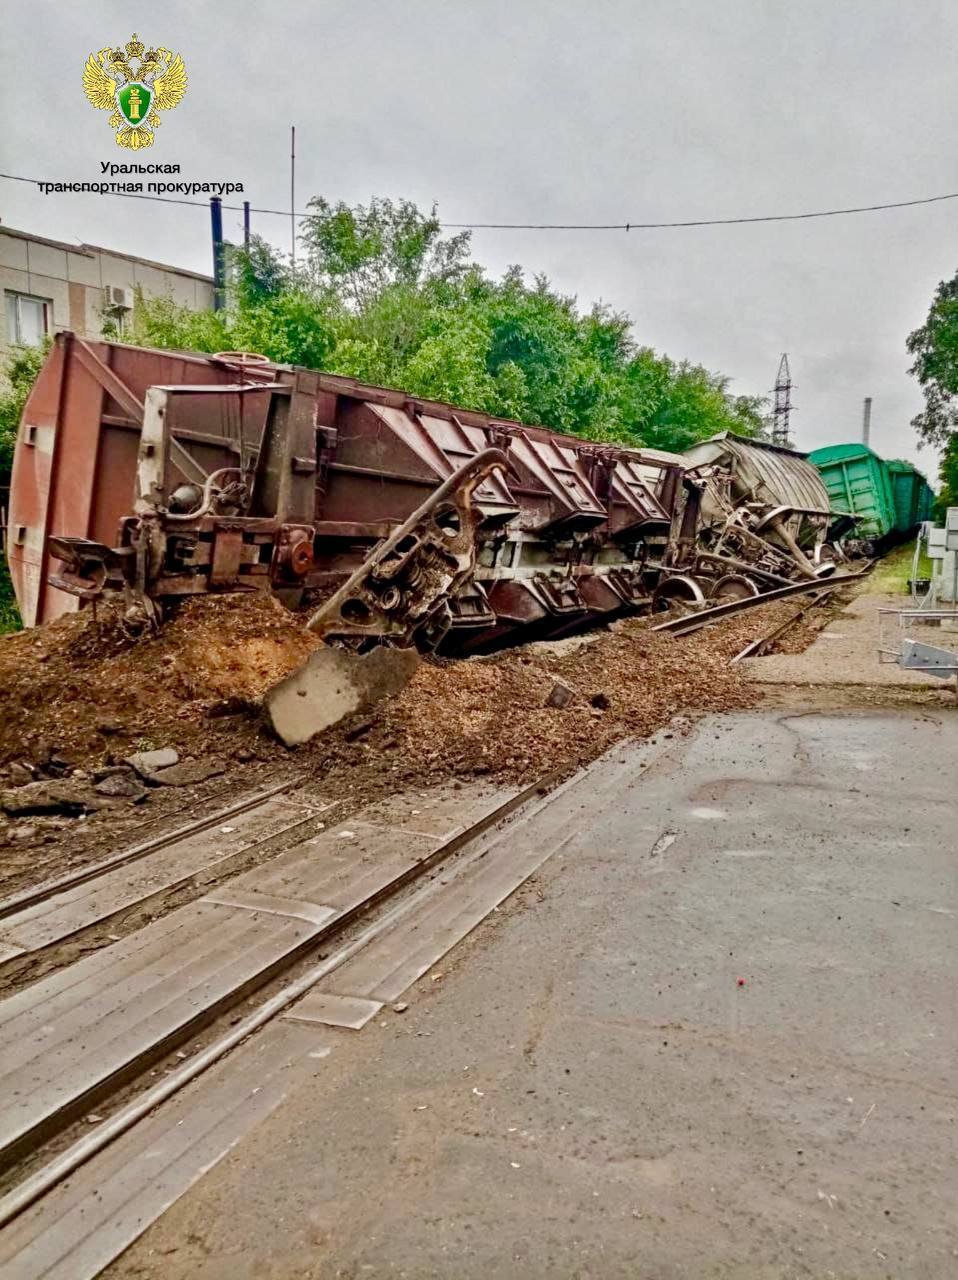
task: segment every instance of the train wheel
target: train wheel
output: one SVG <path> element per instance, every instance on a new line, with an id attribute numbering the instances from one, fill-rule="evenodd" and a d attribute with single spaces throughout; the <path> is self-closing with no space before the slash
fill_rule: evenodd
<path id="1" fill-rule="evenodd" d="M 750 578 L 742 574 L 730 574 L 719 578 L 713 587 L 709 598 L 717 604 L 738 600 L 742 600 L 759 595 L 760 591 L 756 583 Z"/>
<path id="2" fill-rule="evenodd" d="M 705 604 L 705 597 L 697 582 L 691 577 L 684 575 L 674 575 L 663 580 L 655 589 L 652 599 L 652 611 L 663 611 L 676 607 L 680 609 L 690 610 Z"/>

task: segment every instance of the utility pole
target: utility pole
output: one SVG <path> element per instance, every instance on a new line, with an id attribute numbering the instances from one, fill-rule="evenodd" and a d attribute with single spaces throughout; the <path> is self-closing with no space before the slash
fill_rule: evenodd
<path id="1" fill-rule="evenodd" d="M 787 353 L 783 353 L 781 359 L 774 389 L 774 404 L 771 425 L 771 439 L 773 444 L 786 448 L 791 448 L 790 431 L 790 414 L 793 407 L 791 400 L 792 385 Z"/>
<path id="2" fill-rule="evenodd" d="M 295 214 L 295 126 L 291 126 L 291 149 L 290 153 L 291 167 L 291 207 L 290 211 L 291 223 L 291 263 L 293 272 L 295 273 L 296 263 L 296 237 Z"/>
<path id="3" fill-rule="evenodd" d="M 865 397 L 864 402 L 862 428 L 862 443 L 868 446 L 870 439 L 870 433 L 872 402 L 872 397 Z"/>
<path id="4" fill-rule="evenodd" d="M 210 200 L 211 229 L 212 243 L 214 288 L 213 307 L 217 311 L 223 308 L 225 304 L 225 261 L 223 235 L 221 198 L 213 196 Z"/>
<path id="5" fill-rule="evenodd" d="M 244 245 L 244 249 L 248 254 L 250 247 L 250 204 L 247 199 L 243 204 L 243 223 Z"/>

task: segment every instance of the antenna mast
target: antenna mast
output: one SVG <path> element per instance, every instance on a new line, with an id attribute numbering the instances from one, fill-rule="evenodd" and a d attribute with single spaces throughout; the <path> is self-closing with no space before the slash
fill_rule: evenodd
<path id="1" fill-rule="evenodd" d="M 774 405 L 771 424 L 771 443 L 787 448 L 791 448 L 790 431 L 790 414 L 793 407 L 791 400 L 792 385 L 787 353 L 783 353 L 781 359 L 774 389 Z"/>

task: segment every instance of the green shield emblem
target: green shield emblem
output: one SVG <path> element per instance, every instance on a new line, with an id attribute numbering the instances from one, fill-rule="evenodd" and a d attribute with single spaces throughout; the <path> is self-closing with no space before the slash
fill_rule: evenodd
<path id="1" fill-rule="evenodd" d="M 143 126 L 149 113 L 153 94 L 152 89 L 141 82 L 131 81 L 119 88 L 116 95 L 117 104 L 120 112 L 127 123 L 134 128 Z"/>

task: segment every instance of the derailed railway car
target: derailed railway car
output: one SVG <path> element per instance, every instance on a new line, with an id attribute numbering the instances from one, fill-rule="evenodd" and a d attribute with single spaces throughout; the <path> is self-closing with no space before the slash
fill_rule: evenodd
<path id="1" fill-rule="evenodd" d="M 354 646 L 377 643 L 461 652 L 580 628 L 623 612 L 732 599 L 833 571 L 839 551 L 824 554 L 830 515 L 823 485 L 801 456 L 726 434 L 682 455 L 599 443 L 315 371 L 281 366 L 244 353 L 190 354 L 91 341 L 60 333 L 24 409 L 14 461 L 7 554 L 24 624 L 45 622 L 108 593 L 122 593 L 128 626 L 157 625 L 171 601 L 207 592 L 271 591 L 290 605 L 328 609 L 317 631 Z"/>
<path id="2" fill-rule="evenodd" d="M 781 584 L 795 577 L 816 578 L 830 576 L 845 558 L 840 539 L 848 522 L 837 522 L 823 480 L 802 452 L 725 431 L 691 447 L 684 455 L 690 477 L 698 476 L 701 490 L 695 571 L 702 572 L 703 561 L 715 556 L 737 561 L 745 583 Z M 744 589 L 737 584 L 731 594 Z"/>
<path id="3" fill-rule="evenodd" d="M 270 589 L 292 605 L 329 596 L 436 489 L 487 449 L 502 451 L 509 467 L 487 474 L 471 496 L 477 512 L 475 569 L 445 604 L 440 637 L 432 626 L 429 643 L 462 650 L 513 635 L 553 633 L 651 603 L 683 476 L 682 458 L 660 452 L 615 448 L 333 376 L 275 365 L 237 353 L 208 356 L 89 341 L 60 333 L 25 407 L 14 461 L 7 552 L 24 624 L 44 622 L 112 590 L 125 593 L 130 617 L 156 620 L 169 600 L 206 592 Z M 382 594 L 398 617 L 413 608 L 412 562 Z"/>
<path id="4" fill-rule="evenodd" d="M 854 518 L 854 532 L 847 541 L 851 550 L 868 556 L 880 553 L 912 533 L 921 521 L 929 518 L 934 495 L 924 476 L 910 463 L 897 460 L 887 462 L 863 442 L 851 442 L 822 447 L 809 453 L 809 460 L 820 473 L 833 508 Z"/>

